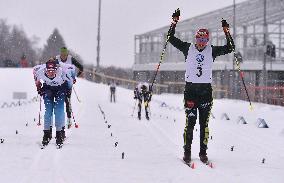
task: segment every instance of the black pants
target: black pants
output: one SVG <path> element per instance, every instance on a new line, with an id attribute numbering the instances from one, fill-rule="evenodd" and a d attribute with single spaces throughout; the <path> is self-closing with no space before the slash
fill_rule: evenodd
<path id="1" fill-rule="evenodd" d="M 141 93 L 140 95 L 139 93 L 138 102 L 138 116 L 141 116 L 142 102 L 144 100 L 145 109 L 145 113 L 146 117 L 149 117 L 149 110 L 148 112 L 149 104 L 148 95 L 147 93 L 143 94 L 145 93 Z"/>
<path id="2" fill-rule="evenodd" d="M 184 94 L 184 103 L 186 118 L 186 125 L 184 131 L 184 150 L 190 152 L 191 152 L 191 146 L 193 137 L 193 133 L 194 127 L 196 123 L 197 117 L 197 109 L 199 112 L 200 135 L 200 154 L 206 154 L 208 140 L 209 134 L 209 130 L 208 125 L 209 121 L 210 113 L 213 103 L 212 92 L 212 88 L 210 83 L 191 83 L 187 82 L 185 87 Z"/>
<path id="3" fill-rule="evenodd" d="M 115 103 L 116 102 L 115 95 L 115 91 L 111 91 L 110 98 L 110 102 L 114 102 Z"/>
<path id="4" fill-rule="evenodd" d="M 65 99 L 66 109 L 67 118 L 71 118 L 72 109 L 71 104 L 71 96 L 72 90 L 68 91 L 70 92 L 67 92 Z"/>

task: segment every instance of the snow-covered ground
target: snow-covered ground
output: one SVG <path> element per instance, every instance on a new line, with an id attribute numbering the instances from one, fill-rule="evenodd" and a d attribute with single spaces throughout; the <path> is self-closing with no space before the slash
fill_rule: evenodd
<path id="1" fill-rule="evenodd" d="M 132 91 L 120 88 L 117 89 L 117 103 L 109 103 L 109 86 L 95 84 L 78 78 L 75 88 L 82 102 L 78 102 L 74 95 L 72 101 L 75 117 L 80 127 L 67 130 L 67 139 L 63 149 L 55 149 L 54 138 L 46 149 L 41 150 L 38 145 L 42 139 L 42 126 L 37 126 L 39 107 L 39 102 L 12 108 L 0 108 L 0 138 L 4 139 L 4 143 L 0 143 L 0 182 L 19 183 L 79 183 L 91 183 L 95 182 L 106 183 L 187 183 L 191 182 L 206 183 L 210 182 L 219 183 L 284 183 L 284 107 L 261 104 L 254 104 L 254 110 L 250 112 L 248 102 L 230 100 L 215 100 L 212 112 L 216 119 L 210 118 L 210 137 L 208 155 L 215 165 L 212 169 L 200 163 L 198 159 L 199 141 L 199 130 L 195 131 L 192 147 L 192 156 L 195 162 L 196 168 L 191 169 L 181 162 L 183 154 L 183 141 L 182 137 L 185 121 L 184 111 L 176 109 L 182 108 L 182 95 L 165 94 L 161 95 L 154 95 L 151 104 L 151 120 L 147 121 L 144 117 L 141 121 L 136 119 L 137 111 L 131 116 L 134 104 Z M 36 92 L 31 69 L 0 69 L 0 84 L 1 88 L 0 105 L 4 102 L 12 102 L 12 91 L 28 92 L 28 99 L 36 96 Z M 270 128 L 257 128 L 256 123 L 258 118 L 264 118 Z M 238 116 L 243 116 L 248 124 L 237 123 Z M 221 119 L 222 113 L 227 113 L 231 120 Z M 161 102 L 165 102 L 169 107 L 160 107 Z M 105 119 L 100 111 L 98 105 L 104 111 Z M 124 151 L 125 158 L 121 159 Z M 196 129 L 200 128 L 197 122 Z M 234 151 L 230 150 L 234 145 Z M 261 162 L 265 157 L 265 163 Z"/>

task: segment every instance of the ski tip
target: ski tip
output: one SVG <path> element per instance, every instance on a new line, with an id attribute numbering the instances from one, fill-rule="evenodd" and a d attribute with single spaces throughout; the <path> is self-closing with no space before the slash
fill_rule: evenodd
<path id="1" fill-rule="evenodd" d="M 193 169 L 195 169 L 195 163 L 194 162 L 190 164 L 192 165 L 190 167 Z"/>
<path id="2" fill-rule="evenodd" d="M 211 168 L 213 168 L 213 163 L 209 161 L 210 162 L 208 162 L 205 164 Z"/>

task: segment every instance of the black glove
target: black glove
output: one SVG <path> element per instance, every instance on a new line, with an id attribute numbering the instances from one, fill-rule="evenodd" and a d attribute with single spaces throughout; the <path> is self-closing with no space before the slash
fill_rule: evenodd
<path id="1" fill-rule="evenodd" d="M 38 88 L 37 91 L 40 96 L 43 96 L 44 94 L 44 92 L 42 88 Z"/>
<path id="2" fill-rule="evenodd" d="M 39 81 L 36 85 L 37 89 L 37 92 L 41 97 L 44 93 L 42 87 L 42 85 Z"/>
<path id="3" fill-rule="evenodd" d="M 148 102 L 150 102 L 151 101 L 152 93 L 149 93 L 148 96 Z"/>
<path id="4" fill-rule="evenodd" d="M 137 99 L 138 98 L 136 94 L 134 97 L 134 99 Z"/>
<path id="5" fill-rule="evenodd" d="M 221 23 L 222 21 L 222 24 L 223 30 L 225 34 L 226 35 L 230 35 L 229 29 L 229 25 L 226 20 L 222 19 Z"/>
<path id="6" fill-rule="evenodd" d="M 222 19 L 221 23 L 222 21 L 222 27 L 224 28 L 225 27 L 229 28 L 229 25 L 225 19 Z"/>
<path id="7" fill-rule="evenodd" d="M 179 8 L 176 10 L 175 11 L 172 15 L 172 17 L 173 21 L 178 22 L 180 14 L 180 12 Z"/>
<path id="8" fill-rule="evenodd" d="M 73 89 L 67 89 L 66 92 L 66 96 L 71 96 L 72 90 Z"/>

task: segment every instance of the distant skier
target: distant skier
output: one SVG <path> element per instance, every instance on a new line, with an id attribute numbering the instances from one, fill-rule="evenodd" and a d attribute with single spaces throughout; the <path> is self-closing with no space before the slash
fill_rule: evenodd
<path id="1" fill-rule="evenodd" d="M 68 64 L 59 63 L 53 59 L 49 59 L 46 63 L 41 65 L 35 66 L 33 71 L 35 82 L 37 89 L 39 95 L 43 97 L 44 102 L 45 106 L 44 125 L 44 131 L 43 129 L 44 134 L 42 143 L 45 147 L 49 143 L 51 135 L 50 126 L 52 126 L 52 122 L 53 110 L 55 115 L 56 139 L 56 144 L 60 147 L 63 143 L 62 128 L 64 125 L 65 118 L 64 109 L 64 102 L 66 94 L 70 89 L 72 85 L 75 78 L 72 72 L 76 72 L 75 71 L 73 66 Z"/>
<path id="2" fill-rule="evenodd" d="M 226 21 L 222 21 L 222 26 L 227 40 L 227 44 L 223 46 L 218 46 L 208 45 L 209 37 L 209 31 L 206 29 L 200 29 L 196 32 L 194 44 L 182 41 L 174 36 L 176 24 L 177 24 L 180 16 L 174 13 L 172 17 L 173 19 L 172 23 L 173 27 L 170 35 L 169 42 L 183 53 L 185 57 L 185 79 L 186 83 L 184 91 L 184 103 L 186 118 L 186 125 L 184 131 L 184 155 L 183 159 L 186 163 L 190 163 L 191 159 L 191 147 L 194 127 L 197 119 L 197 109 L 199 112 L 200 136 L 200 150 L 199 154 L 200 160 L 204 163 L 208 163 L 207 148 L 209 133 L 209 128 L 208 126 L 210 113 L 213 103 L 211 81 L 212 83 L 212 66 L 214 61 L 217 56 L 224 55 L 232 52 L 234 45 L 233 41 L 230 45 L 229 40 L 232 40 L 229 34 L 229 25 Z"/>
<path id="3" fill-rule="evenodd" d="M 113 81 L 110 85 L 110 102 L 114 102 L 115 104 L 116 100 L 116 95 L 115 97 L 116 89 L 116 85 Z"/>
<path id="4" fill-rule="evenodd" d="M 78 62 L 74 57 L 70 55 L 68 50 L 66 47 L 62 47 L 60 50 L 60 55 L 58 55 L 54 58 L 57 60 L 58 60 L 60 64 L 62 62 L 67 64 L 71 64 L 78 68 L 79 72 L 78 70 L 77 78 L 78 77 L 83 73 L 83 65 Z M 70 128 L 71 128 L 72 124 L 71 116 L 72 112 L 71 99 L 72 89 L 71 87 L 67 94 L 65 100 L 66 107 L 67 119 L 67 127 Z M 62 130 L 63 130 L 63 135 L 65 139 L 65 124 Z M 74 84 L 76 81 L 77 80 L 74 80 Z"/>
<path id="5" fill-rule="evenodd" d="M 141 114 L 142 100 L 144 100 L 145 110 L 145 115 L 147 120 L 149 120 L 149 104 L 151 100 L 152 94 L 150 90 L 149 85 L 148 83 L 139 83 L 135 89 L 134 92 L 134 99 L 138 100 L 138 119 L 141 120 Z"/>

